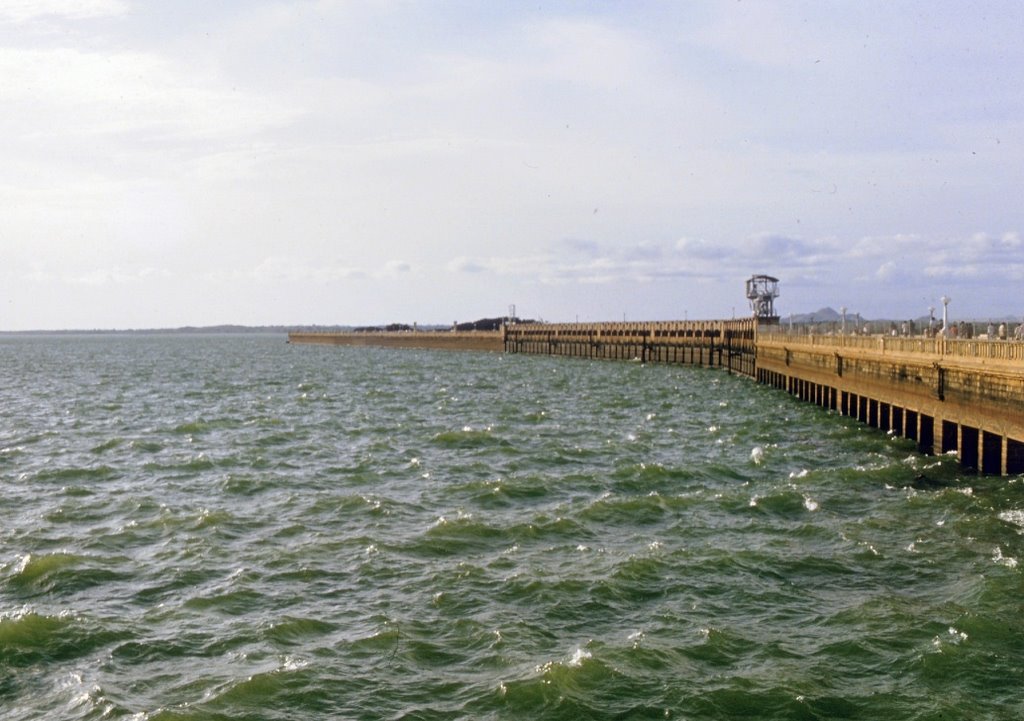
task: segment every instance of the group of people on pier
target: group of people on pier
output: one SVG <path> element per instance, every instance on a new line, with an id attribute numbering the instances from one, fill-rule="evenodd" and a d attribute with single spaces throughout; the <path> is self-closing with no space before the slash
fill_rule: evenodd
<path id="1" fill-rule="evenodd" d="M 951 339 L 969 340 L 974 339 L 1024 342 L 1024 323 L 989 322 L 987 326 L 970 321 L 951 322 L 948 328 L 944 328 L 941 319 L 932 319 L 924 325 L 911 320 L 902 321 L 868 322 L 844 327 L 837 322 L 798 324 L 782 324 L 781 328 L 791 333 L 806 334 L 875 336 L 880 335 L 895 337 L 945 337 Z"/>
<path id="2" fill-rule="evenodd" d="M 976 334 L 976 324 L 966 321 L 950 324 L 949 333 L 943 333 L 943 329 L 938 330 L 939 335 L 946 335 L 950 338 L 969 339 L 977 338 L 981 339 L 1005 341 L 1011 339 L 1018 341 L 1024 340 L 1024 323 L 1018 324 L 1011 332 L 1005 321 L 997 325 L 992 322 L 988 323 L 984 335 Z"/>

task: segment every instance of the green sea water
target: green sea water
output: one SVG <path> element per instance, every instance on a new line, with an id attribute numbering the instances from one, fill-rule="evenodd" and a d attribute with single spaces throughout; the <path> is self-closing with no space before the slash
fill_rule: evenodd
<path id="1" fill-rule="evenodd" d="M 16 336 L 0 339 L 0 719 L 407 719 L 1024 719 L 1024 486 L 1020 479 L 968 476 L 951 457 L 921 457 L 911 444 L 719 370 L 525 356 L 287 345 L 280 336 Z"/>

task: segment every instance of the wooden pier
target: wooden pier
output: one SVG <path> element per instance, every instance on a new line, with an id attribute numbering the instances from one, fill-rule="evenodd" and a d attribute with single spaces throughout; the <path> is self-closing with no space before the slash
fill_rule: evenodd
<path id="1" fill-rule="evenodd" d="M 646 363 L 670 363 L 722 368 L 751 377 L 755 377 L 755 345 L 756 323 L 751 319 L 725 321 L 696 321 L 618 323 L 518 324 L 505 328 L 504 351 L 511 353 L 529 353 L 613 360 L 633 360 Z"/>
<path id="2" fill-rule="evenodd" d="M 833 336 L 793 335 L 780 332 L 776 329 L 758 333 L 756 380 L 786 391 L 806 401 L 856 419 L 868 425 L 914 440 L 922 452 L 930 454 L 956 453 L 964 467 L 988 474 L 1024 474 L 1024 343 L 994 340 L 957 340 L 942 338 L 837 335 Z"/>

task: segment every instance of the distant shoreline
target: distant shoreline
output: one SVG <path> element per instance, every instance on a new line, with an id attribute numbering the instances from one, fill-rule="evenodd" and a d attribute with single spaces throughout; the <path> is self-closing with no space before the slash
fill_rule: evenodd
<path id="1" fill-rule="evenodd" d="M 350 329 L 344 326 L 252 326 L 223 325 L 218 326 L 136 329 L 71 329 L 49 330 L 0 330 L 0 336 L 91 335 L 220 335 L 228 334 L 249 335 L 284 335 L 299 328 L 310 328 L 327 331 L 342 331 Z"/>

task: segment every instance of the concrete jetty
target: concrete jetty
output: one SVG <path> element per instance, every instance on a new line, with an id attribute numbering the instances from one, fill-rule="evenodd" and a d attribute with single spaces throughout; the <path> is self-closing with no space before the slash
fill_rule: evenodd
<path id="1" fill-rule="evenodd" d="M 758 332 L 756 379 L 823 407 L 857 419 L 869 425 L 914 440 L 921 451 L 929 454 L 956 453 L 964 466 L 989 474 L 1024 474 L 1024 343 L 998 340 L 958 340 L 943 338 L 831 335 L 790 335 L 771 328 Z"/>
<path id="2" fill-rule="evenodd" d="M 580 358 L 682 364 L 718 368 L 779 388 L 801 399 L 891 433 L 914 440 L 921 451 L 930 454 L 956 453 L 964 467 L 988 474 L 1024 474 L 1024 343 L 1004 340 L 960 340 L 945 338 L 799 334 L 786 332 L 777 324 L 766 324 L 750 319 L 730 320 L 615 323 L 521 323 L 505 326 L 499 331 L 376 332 L 350 333 L 290 333 L 289 342 L 338 345 L 485 351 L 555 355 Z"/>
<path id="3" fill-rule="evenodd" d="M 370 347 L 384 347 L 414 349 L 447 350 L 470 350 L 499 352 L 504 350 L 503 331 L 402 331 L 290 332 L 288 338 L 290 343 Z"/>

